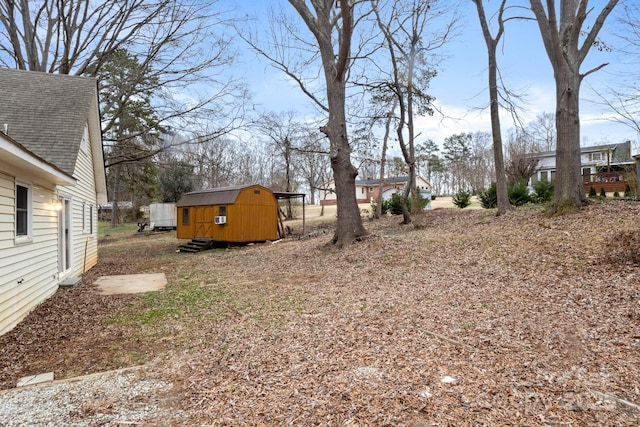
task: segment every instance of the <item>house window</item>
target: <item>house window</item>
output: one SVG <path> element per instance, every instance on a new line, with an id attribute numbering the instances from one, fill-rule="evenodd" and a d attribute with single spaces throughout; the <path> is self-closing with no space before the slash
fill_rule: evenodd
<path id="1" fill-rule="evenodd" d="M 550 176 L 551 174 L 550 181 L 551 183 L 555 182 L 555 177 L 556 171 L 551 171 Z"/>
<path id="2" fill-rule="evenodd" d="M 543 181 L 549 181 L 548 175 L 548 171 L 541 171 L 540 174 L 540 180 Z"/>
<path id="3" fill-rule="evenodd" d="M 592 160 L 595 161 L 601 161 L 602 159 L 602 153 L 598 152 L 599 153 L 592 153 Z"/>
<path id="4" fill-rule="evenodd" d="M 369 187 L 369 192 L 373 192 L 374 190 L 374 188 L 373 187 Z"/>
<path id="5" fill-rule="evenodd" d="M 86 221 L 86 204 L 84 201 L 82 204 L 82 222 L 83 232 L 86 233 L 88 229 Z"/>
<path id="6" fill-rule="evenodd" d="M 94 223 L 93 219 L 94 213 L 94 209 L 93 205 L 90 205 L 89 208 L 89 234 L 92 235 L 93 235 L 93 223 Z"/>
<path id="7" fill-rule="evenodd" d="M 182 224 L 185 225 L 189 225 L 190 220 L 189 219 L 189 208 L 183 208 L 182 213 Z"/>
<path id="8" fill-rule="evenodd" d="M 31 186 L 16 183 L 16 191 L 15 206 L 16 210 L 15 229 L 16 237 L 21 238 L 28 238 L 30 235 L 31 223 L 30 225 L 31 209 Z"/>
<path id="9" fill-rule="evenodd" d="M 365 193 L 365 189 L 363 186 L 361 189 L 361 193 L 364 194 Z"/>
<path id="10" fill-rule="evenodd" d="M 219 209 L 219 216 L 226 216 L 226 206 L 220 206 Z"/>

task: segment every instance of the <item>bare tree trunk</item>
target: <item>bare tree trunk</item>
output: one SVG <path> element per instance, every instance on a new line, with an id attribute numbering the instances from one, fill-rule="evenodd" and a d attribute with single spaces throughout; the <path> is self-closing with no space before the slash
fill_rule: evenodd
<path id="1" fill-rule="evenodd" d="M 390 133 L 390 128 L 393 115 L 397 102 L 395 100 L 393 106 L 388 114 L 385 125 L 385 133 L 383 139 L 383 143 L 381 153 L 380 169 L 379 178 L 379 188 L 376 207 L 375 217 L 379 219 L 382 215 L 382 205 L 384 201 L 383 197 L 384 185 L 385 172 L 386 160 L 386 153 L 388 145 L 388 141 Z"/>
<path id="2" fill-rule="evenodd" d="M 508 196 L 503 150 L 503 146 L 499 113 L 499 102 L 497 80 L 497 64 L 496 51 L 497 45 L 504 31 L 503 13 L 506 4 L 506 0 L 502 0 L 499 10 L 498 21 L 499 29 L 495 37 L 492 37 L 487 23 L 483 5 L 483 0 L 473 0 L 476 5 L 488 53 L 489 84 L 490 106 L 490 110 L 496 182 L 497 194 L 497 215 L 502 215 L 512 208 Z"/>
<path id="3" fill-rule="evenodd" d="M 529 0 L 538 25 L 543 43 L 554 72 L 556 87 L 556 120 L 557 136 L 556 159 L 557 170 L 554 185 L 554 211 L 558 213 L 579 208 L 586 201 L 581 177 L 580 146 L 579 94 L 581 80 L 589 74 L 598 70 L 607 64 L 603 64 L 583 74 L 580 73 L 580 68 L 590 49 L 596 43 L 596 38 L 606 19 L 618 2 L 618 0 L 608 0 L 588 30 L 581 29 L 589 14 L 593 13 L 593 8 L 589 8 L 589 0 L 560 0 L 559 21 L 554 0 L 546 0 L 546 9 L 541 0 Z"/>
<path id="4" fill-rule="evenodd" d="M 118 208 L 120 185 L 120 180 L 121 164 L 114 165 L 114 187 L 112 197 L 112 207 L 111 228 L 116 228 L 119 223 L 119 206 Z"/>
<path id="5" fill-rule="evenodd" d="M 291 179 L 291 143 L 288 137 L 285 137 L 284 144 L 285 144 L 284 151 L 285 162 L 286 170 L 286 192 L 292 192 Z M 293 220 L 293 212 L 291 200 L 292 199 L 288 198 L 286 204 L 287 208 L 286 215 L 286 220 Z"/>
<path id="6" fill-rule="evenodd" d="M 357 172 L 350 159 L 351 149 L 348 139 L 345 109 L 345 85 L 351 59 L 350 55 L 352 36 L 355 25 L 354 16 L 354 3 L 346 0 L 313 0 L 311 5 L 316 13 L 315 17 L 305 0 L 289 0 L 290 4 L 295 8 L 317 41 L 325 78 L 327 103 L 326 110 L 329 116 L 327 124 L 320 129 L 330 140 L 330 156 L 335 185 L 337 208 L 337 223 L 332 242 L 340 247 L 350 244 L 359 237 L 368 234 L 363 225 L 355 193 L 355 179 Z M 339 15 L 340 19 L 335 16 L 336 11 Z"/>
<path id="7" fill-rule="evenodd" d="M 329 115 L 329 120 L 326 126 L 321 129 L 329 137 L 331 144 L 330 157 L 335 183 L 337 210 L 337 221 L 335 233 L 332 242 L 340 247 L 350 244 L 357 238 L 367 234 L 362 222 L 355 192 L 355 179 L 357 175 L 357 169 L 352 165 L 350 156 L 351 148 L 348 141 L 345 112 L 345 92 L 344 82 L 333 79 L 328 83 Z M 328 80 L 333 71 L 324 69 Z"/>
<path id="8" fill-rule="evenodd" d="M 567 66 L 556 72 L 556 120 L 557 136 L 556 159 L 558 165 L 554 185 L 555 200 L 559 209 L 565 204 L 578 207 L 586 201 L 581 173 L 579 103 L 580 76 L 572 72 Z"/>

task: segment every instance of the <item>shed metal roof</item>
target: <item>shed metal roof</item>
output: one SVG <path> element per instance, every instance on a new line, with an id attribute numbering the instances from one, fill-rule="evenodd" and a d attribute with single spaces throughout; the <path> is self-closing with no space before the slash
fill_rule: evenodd
<path id="1" fill-rule="evenodd" d="M 242 190 L 247 188 L 256 187 L 272 193 L 271 189 L 257 185 L 244 185 L 242 186 L 222 187 L 213 189 L 190 192 L 183 194 L 179 201 L 176 203 L 176 207 L 197 206 L 220 205 L 233 204 Z"/>

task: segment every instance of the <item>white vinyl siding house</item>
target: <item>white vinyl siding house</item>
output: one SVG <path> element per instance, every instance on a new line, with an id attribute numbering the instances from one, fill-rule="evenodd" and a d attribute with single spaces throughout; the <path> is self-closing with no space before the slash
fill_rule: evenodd
<path id="1" fill-rule="evenodd" d="M 0 288 L 0 335 L 12 328 L 39 303 L 55 293 L 58 287 L 58 278 L 57 249 L 58 245 L 57 212 L 52 207 L 53 190 L 36 185 L 31 186 L 29 194 L 31 211 L 29 215 L 31 234 L 28 239 L 17 235 L 15 216 L 13 212 L 16 199 L 16 178 L 0 173 L 0 222 Z"/>
<path id="2" fill-rule="evenodd" d="M 359 204 L 369 203 L 373 200 L 377 200 L 380 180 L 378 179 L 355 180 L 355 193 L 356 199 Z M 394 193 L 401 191 L 406 184 L 408 177 L 406 176 L 386 178 L 383 181 L 383 194 L 384 200 L 390 199 Z M 337 203 L 335 189 L 335 184 L 333 180 L 322 186 L 326 193 L 321 196 L 321 204 L 326 205 L 332 205 Z M 430 198 L 431 186 L 422 176 L 416 176 L 416 184 L 421 193 L 425 194 L 428 193 Z"/>
<path id="3" fill-rule="evenodd" d="M 64 209 L 71 208 L 72 215 L 68 217 L 70 223 L 66 225 L 72 230 L 70 244 L 71 249 L 68 256 L 65 260 L 69 268 L 62 266 L 60 278 L 61 282 L 68 277 L 78 277 L 97 263 L 97 218 L 95 214 L 90 218 L 90 206 L 95 213 L 98 203 L 95 188 L 95 177 L 91 153 L 88 146 L 81 144 L 77 159 L 74 175 L 78 182 L 75 186 L 62 186 L 58 187 L 59 200 Z M 88 138 L 88 132 L 85 128 L 84 138 Z M 88 224 L 90 219 L 92 224 Z"/>
<path id="4" fill-rule="evenodd" d="M 15 70 L 0 69 L 0 85 L 4 88 L 3 99 L 0 103 L 0 336 L 12 329 L 33 309 L 55 293 L 60 285 L 79 283 L 82 274 L 97 263 L 97 205 L 106 202 L 106 182 L 104 170 L 96 81 L 92 79 Z"/>
<path id="5" fill-rule="evenodd" d="M 635 168 L 636 163 L 631 154 L 631 143 L 628 141 L 623 143 L 584 147 L 581 147 L 581 171 L 585 193 L 592 187 L 597 190 L 604 189 L 611 192 L 615 191 L 624 192 L 628 177 L 627 173 Z M 534 186 L 537 182 L 545 180 L 552 183 L 555 181 L 556 167 L 556 154 L 555 151 L 528 154 L 532 158 L 538 161 L 536 170 L 529 180 L 529 186 Z"/>

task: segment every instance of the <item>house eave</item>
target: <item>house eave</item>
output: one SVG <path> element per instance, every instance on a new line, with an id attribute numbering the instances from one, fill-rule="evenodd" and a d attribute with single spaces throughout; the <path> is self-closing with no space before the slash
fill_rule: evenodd
<path id="1" fill-rule="evenodd" d="M 3 134 L 0 134 L 0 170 L 14 175 L 23 176 L 35 180 L 57 185 L 75 186 L 77 183 L 76 179 L 70 176 L 57 167 L 36 155 L 28 150 L 16 141 Z"/>
<path id="2" fill-rule="evenodd" d="M 96 191 L 97 202 L 100 206 L 108 202 L 106 179 L 106 173 L 104 163 L 104 155 L 102 137 L 99 116 L 99 101 L 97 96 L 93 98 L 89 113 L 88 128 L 90 133 L 91 149 L 91 154 L 94 167 L 94 176 Z"/>

